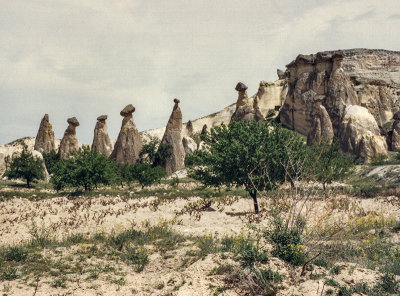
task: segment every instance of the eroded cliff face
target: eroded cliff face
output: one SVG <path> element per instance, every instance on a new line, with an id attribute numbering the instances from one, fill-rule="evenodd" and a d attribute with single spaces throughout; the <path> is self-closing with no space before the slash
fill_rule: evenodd
<path id="1" fill-rule="evenodd" d="M 293 129 L 311 138 L 319 138 L 312 133 L 319 133 L 323 127 L 315 127 L 316 123 L 321 124 L 321 120 L 314 118 L 321 115 L 318 109 L 322 106 L 328 114 L 331 122 L 334 134 L 341 141 L 341 145 L 344 150 L 361 157 L 367 160 L 378 154 L 383 154 L 386 139 L 382 138 L 380 132 L 375 129 L 368 134 L 368 145 L 346 145 L 362 137 L 366 138 L 366 129 L 355 129 L 350 133 L 345 129 L 348 118 L 345 119 L 346 108 L 352 105 L 366 107 L 364 111 L 372 115 L 369 120 L 376 121 L 370 125 L 381 127 L 392 119 L 393 113 L 400 109 L 400 52 L 380 50 L 354 49 L 350 50 L 322 52 L 311 55 L 299 55 L 294 61 L 287 65 L 286 75 L 288 92 L 280 114 L 280 120 L 285 126 Z M 371 148 L 373 142 L 381 148 L 375 150 Z M 353 138 L 347 139 L 345 135 Z"/>

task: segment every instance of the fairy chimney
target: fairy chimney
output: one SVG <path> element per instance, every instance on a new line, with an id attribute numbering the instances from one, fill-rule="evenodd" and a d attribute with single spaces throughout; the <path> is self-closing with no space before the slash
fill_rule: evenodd
<path id="1" fill-rule="evenodd" d="M 54 133 L 52 127 L 52 126 L 49 121 L 49 115 L 45 114 L 41 121 L 40 125 L 35 141 L 34 150 L 36 150 L 40 152 L 41 153 L 48 153 L 55 150 L 55 146 Z"/>
<path id="2" fill-rule="evenodd" d="M 106 123 L 107 115 L 102 115 L 98 117 L 97 118 L 97 122 L 94 131 L 94 136 L 92 145 L 92 149 L 96 149 L 99 153 L 109 156 L 112 152 L 112 144 L 108 134 L 107 124 Z"/>
<path id="3" fill-rule="evenodd" d="M 74 117 L 67 119 L 68 124 L 69 124 L 67 128 L 64 133 L 64 135 L 61 141 L 59 149 L 60 159 L 64 159 L 68 158 L 70 152 L 77 150 L 78 150 L 78 141 L 76 135 L 76 127 L 79 126 L 79 121 Z"/>
<path id="4" fill-rule="evenodd" d="M 171 155 L 167 160 L 165 164 L 165 168 L 168 176 L 175 172 L 183 168 L 184 166 L 185 151 L 182 142 L 182 113 L 180 108 L 178 104 L 181 102 L 177 99 L 174 99 L 174 106 L 171 115 L 167 124 L 165 132 L 161 142 L 163 144 L 168 144 L 172 146 L 172 151 Z"/>
<path id="5" fill-rule="evenodd" d="M 139 155 L 143 145 L 142 140 L 134 122 L 132 115 L 136 108 L 129 104 L 119 114 L 124 117 L 122 121 L 121 129 L 114 147 L 114 149 L 110 156 L 110 158 L 118 162 L 124 162 L 135 163 L 139 157 Z"/>

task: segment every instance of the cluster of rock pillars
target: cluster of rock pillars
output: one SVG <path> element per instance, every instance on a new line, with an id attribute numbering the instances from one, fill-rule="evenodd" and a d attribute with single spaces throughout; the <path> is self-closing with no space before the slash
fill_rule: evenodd
<path id="1" fill-rule="evenodd" d="M 108 115 L 102 115 L 97 118 L 97 122 L 94 131 L 94 137 L 91 149 L 95 149 L 100 153 L 105 155 L 118 162 L 125 163 L 135 163 L 139 158 L 139 154 L 143 145 L 142 139 L 134 122 L 132 116 L 135 111 L 135 107 L 129 104 L 119 113 L 123 118 L 121 128 L 116 142 L 113 148 L 108 132 L 106 121 Z M 182 113 L 179 106 L 179 100 L 174 99 L 174 106 L 163 137 L 161 143 L 170 144 L 172 147 L 172 154 L 166 162 L 165 168 L 168 176 L 184 167 L 184 161 L 185 153 L 182 141 Z M 36 137 L 34 149 L 42 153 L 48 153 L 55 150 L 55 142 L 54 133 L 50 122 L 48 114 L 45 114 L 41 122 L 38 133 Z M 68 158 L 71 151 L 78 150 L 78 141 L 76 135 L 76 129 L 79 125 L 79 121 L 74 117 L 67 119 L 68 126 L 60 143 L 59 150 L 60 158 L 64 159 Z"/>
<path id="2" fill-rule="evenodd" d="M 369 161 L 375 156 L 382 155 L 386 157 L 388 150 L 400 150 L 400 52 L 381 50 L 353 49 L 351 50 L 328 51 L 309 55 L 300 55 L 286 67 L 286 71 L 278 70 L 278 80 L 274 82 L 261 82 L 257 93 L 249 98 L 247 94 L 247 86 L 240 81 L 236 86 L 238 96 L 235 108 L 229 107 L 208 117 L 209 123 L 213 126 L 223 123 L 227 124 L 232 120 L 262 120 L 274 118 L 284 126 L 305 135 L 309 144 L 323 140 L 330 142 L 336 137 L 343 151 Z M 142 140 L 133 120 L 132 115 L 136 108 L 129 104 L 120 113 L 123 117 L 121 129 L 114 148 L 107 133 L 106 115 L 99 116 L 95 127 L 92 147 L 118 162 L 137 162 L 142 146 Z M 174 106 L 161 142 L 172 145 L 172 154 L 166 165 L 167 174 L 170 175 L 184 167 L 185 154 L 193 152 L 189 144 L 193 145 L 193 128 L 194 122 L 188 121 L 183 134 L 182 114 L 179 105 L 179 100 L 174 99 Z M 55 150 L 54 135 L 47 113 L 42 120 L 36 140 L 34 149 L 40 152 Z M 79 124 L 78 120 L 74 117 L 68 119 L 68 127 L 65 132 L 59 148 L 61 158 L 68 157 L 69 152 L 78 149 L 78 142 L 76 136 L 76 128 Z M 391 129 L 386 128 L 391 123 Z M 202 132 L 206 129 L 204 124 Z"/>

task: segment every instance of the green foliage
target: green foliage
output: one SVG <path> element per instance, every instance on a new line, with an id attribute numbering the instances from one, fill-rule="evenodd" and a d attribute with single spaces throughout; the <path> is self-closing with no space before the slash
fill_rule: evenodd
<path id="1" fill-rule="evenodd" d="M 326 260 L 323 258 L 317 258 L 313 260 L 312 263 L 317 266 L 324 267 L 326 269 L 328 269 L 329 268 L 331 264 Z"/>
<path id="2" fill-rule="evenodd" d="M 382 154 L 378 154 L 380 155 L 374 155 L 371 159 L 371 165 L 377 166 L 382 165 L 384 165 L 387 161 L 387 156 Z"/>
<path id="3" fill-rule="evenodd" d="M 24 148 L 20 155 L 13 158 L 6 171 L 3 175 L 9 179 L 25 179 L 29 188 L 31 183 L 37 180 L 44 180 L 44 171 L 43 162 L 40 158 L 35 156 L 24 147 Z"/>
<path id="4" fill-rule="evenodd" d="M 133 166 L 137 169 L 136 176 L 136 178 L 143 189 L 145 186 L 149 186 L 155 183 L 160 181 L 166 174 L 166 172 L 164 168 L 159 166 L 152 167 L 151 165 L 144 163 L 137 163 Z"/>
<path id="5" fill-rule="evenodd" d="M 314 145 L 312 150 L 314 151 L 314 174 L 316 175 L 316 179 L 323 184 L 325 190 L 326 189 L 326 185 L 331 183 L 334 181 L 339 181 L 344 179 L 353 171 L 354 165 L 354 158 L 345 157 L 340 150 L 339 142 L 335 141 L 330 145 L 322 143 L 318 145 Z"/>
<path id="6" fill-rule="evenodd" d="M 52 150 L 48 153 L 42 153 L 46 168 L 49 174 L 52 174 L 55 166 L 60 160 L 60 154 L 56 152 L 53 150 Z"/>
<path id="7" fill-rule="evenodd" d="M 145 248 L 141 247 L 140 248 L 136 247 L 128 247 L 126 251 L 125 258 L 127 260 L 132 264 L 134 265 L 136 273 L 137 272 L 141 272 L 149 261 L 147 252 Z"/>
<path id="8" fill-rule="evenodd" d="M 170 182 L 169 185 L 173 187 L 177 187 L 179 185 L 180 181 L 178 177 L 173 177 Z"/>
<path id="9" fill-rule="evenodd" d="M 393 294 L 400 291 L 399 286 L 400 288 L 400 281 L 396 280 L 396 276 L 394 274 L 386 273 L 380 277 L 380 278 L 379 282 L 376 284 L 375 289 L 383 290 L 384 291 L 388 293 L 392 293 Z"/>
<path id="10" fill-rule="evenodd" d="M 258 243 L 256 244 L 249 240 L 245 240 L 240 246 L 238 250 L 238 254 L 241 261 L 241 264 L 243 268 L 252 268 L 256 262 L 260 262 L 264 263 L 268 262 L 268 257 L 267 253 L 260 250 Z"/>
<path id="11" fill-rule="evenodd" d="M 55 166 L 53 170 L 53 176 L 51 177 L 51 181 L 56 189 L 59 190 L 68 187 L 78 188 L 83 187 L 86 191 L 92 189 L 100 184 L 111 184 L 115 179 L 115 172 L 110 160 L 105 155 L 98 153 L 96 149 L 92 150 L 86 146 L 76 151 L 71 152 L 69 159 L 60 160 Z"/>
<path id="12" fill-rule="evenodd" d="M 201 132 L 197 132 L 193 134 L 192 137 L 192 138 L 196 144 L 196 149 L 197 151 L 200 147 L 200 145 L 202 141 L 202 136 Z"/>
<path id="13" fill-rule="evenodd" d="M 189 156 L 186 163 L 192 166 L 189 171 L 190 176 L 208 186 L 244 186 L 253 198 L 256 213 L 258 211 L 258 205 L 256 197 L 258 191 L 270 190 L 287 180 L 299 175 L 299 160 L 306 161 L 309 150 L 300 136 L 294 132 L 283 128 L 278 125 L 270 126 L 267 122 L 244 121 L 232 121 L 228 126 L 222 125 L 211 129 L 211 133 L 202 134 L 204 145 L 202 149 Z"/>
<path id="14" fill-rule="evenodd" d="M 8 261 L 14 261 L 19 262 L 25 260 L 28 254 L 28 250 L 26 248 L 18 246 L 14 246 L 16 247 L 11 247 L 8 249 L 7 250 L 4 255 L 4 259 Z"/>
<path id="15" fill-rule="evenodd" d="M 150 141 L 143 145 L 142 149 L 139 155 L 140 159 L 140 162 L 150 164 L 153 166 L 165 166 L 167 159 L 171 156 L 172 152 L 172 145 L 166 143 L 162 143 L 157 137 L 150 137 Z"/>
<path id="16" fill-rule="evenodd" d="M 172 145 L 165 143 L 161 143 L 159 146 L 154 159 L 153 166 L 158 166 L 165 167 L 166 163 L 167 159 L 168 160 L 172 153 Z"/>
<path id="17" fill-rule="evenodd" d="M 17 272 L 17 268 L 7 267 L 6 268 L 2 270 L 2 273 L 0 277 L 1 280 L 13 280 L 18 278 L 19 276 Z"/>
<path id="18" fill-rule="evenodd" d="M 282 275 L 277 272 L 275 272 L 270 269 L 259 269 L 258 272 L 258 276 L 260 280 L 261 278 L 263 282 L 268 283 L 272 282 L 273 283 L 278 283 L 282 281 L 283 277 Z"/>
<path id="19" fill-rule="evenodd" d="M 274 217 L 272 221 L 272 230 L 266 230 L 265 233 L 266 238 L 272 243 L 273 247 L 272 254 L 280 258 L 285 261 L 294 265 L 302 265 L 307 261 L 308 251 L 302 244 L 301 234 L 305 225 L 298 225 L 295 227 L 289 227 L 285 225 L 282 219 L 278 217 Z"/>

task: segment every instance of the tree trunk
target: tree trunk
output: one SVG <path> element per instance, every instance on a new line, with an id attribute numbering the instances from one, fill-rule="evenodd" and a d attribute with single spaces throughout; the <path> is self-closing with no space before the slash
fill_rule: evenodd
<path id="1" fill-rule="evenodd" d="M 86 184 L 84 185 L 85 191 L 86 192 L 88 188 L 88 185 Z"/>
<path id="2" fill-rule="evenodd" d="M 259 210 L 257 198 L 257 191 L 250 191 L 250 196 L 253 198 L 254 204 L 255 213 L 258 214 L 259 212 Z"/>
<path id="3" fill-rule="evenodd" d="M 30 188 L 30 181 L 31 180 L 27 179 L 27 187 Z"/>

